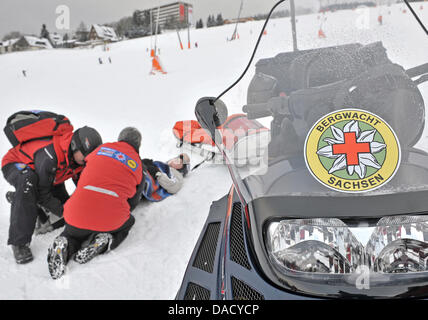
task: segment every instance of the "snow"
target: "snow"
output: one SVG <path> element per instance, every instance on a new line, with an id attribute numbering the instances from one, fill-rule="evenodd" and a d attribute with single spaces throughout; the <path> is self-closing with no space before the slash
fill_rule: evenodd
<path id="1" fill-rule="evenodd" d="M 217 95 L 236 80 L 247 64 L 263 22 L 247 22 L 239 26 L 240 41 L 226 42 L 236 26 L 232 25 L 192 31 L 192 42 L 198 42 L 199 49 L 180 51 L 176 32 L 159 36 L 160 59 L 169 74 L 150 76 L 151 62 L 149 57 L 150 37 L 111 44 L 108 51 L 104 51 L 102 46 L 91 49 L 64 49 L 14 53 L 0 56 L 1 119 L 5 122 L 10 114 L 23 109 L 45 109 L 68 115 L 76 128 L 86 125 L 97 128 L 106 141 L 114 141 L 122 128 L 133 125 L 139 128 L 143 136 L 141 156 L 158 160 L 167 160 L 178 154 L 172 132 L 173 124 L 179 120 L 194 119 L 194 105 L 200 97 Z M 173 299 L 180 285 L 189 259 L 208 213 L 211 202 L 225 196 L 231 183 L 226 167 L 219 165 L 205 165 L 186 178 L 184 187 L 178 194 L 160 203 L 145 203 L 139 206 L 134 213 L 137 221 L 127 240 L 115 251 L 95 259 L 86 265 L 69 264 L 66 276 L 55 282 L 49 277 L 46 260 L 47 248 L 60 231 L 33 238 L 32 247 L 35 260 L 27 265 L 17 265 L 7 244 L 10 207 L 2 195 L 11 188 L 4 179 L 0 179 L 0 299 Z M 401 5 L 391 6 L 391 15 L 387 14 L 388 9 L 384 8 L 384 26 L 377 26 L 378 9 L 370 9 L 371 28 L 382 35 L 390 57 L 407 68 L 427 62 L 428 42 L 414 20 L 400 11 Z M 357 11 L 343 11 L 329 14 L 323 26 L 327 39 L 317 38 L 320 22 L 316 15 L 298 16 L 299 48 L 304 49 L 359 41 L 365 44 L 378 39 L 364 30 L 356 29 L 352 22 L 357 19 Z M 292 49 L 289 19 L 275 19 L 270 24 L 255 60 Z M 237 87 L 224 97 L 230 113 L 240 112 L 246 97 L 246 89 L 254 73 L 254 63 L 248 74 Z M 4 154 L 10 146 L 5 136 L 0 134 L 0 154 Z M 428 10 L 418 11 L 423 21 L 428 22 Z M 428 87 L 425 83 L 421 88 L 428 102 Z M 195 164 L 202 159 L 194 155 L 191 163 Z M 411 46 L 417 50 L 407 50 L 405 46 Z M 188 39 L 183 30 L 182 39 Z"/>

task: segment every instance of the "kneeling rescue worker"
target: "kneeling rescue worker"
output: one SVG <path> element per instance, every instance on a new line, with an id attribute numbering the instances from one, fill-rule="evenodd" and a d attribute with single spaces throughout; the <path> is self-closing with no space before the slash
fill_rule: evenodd
<path id="1" fill-rule="evenodd" d="M 126 238 L 135 221 L 131 212 L 139 203 L 144 184 L 143 169 L 139 154 L 139 150 L 141 143 L 141 134 L 137 129 L 129 127 L 121 131 L 117 142 L 103 144 L 86 158 L 86 166 L 80 177 L 77 188 L 64 207 L 65 228 L 62 234 L 55 239 L 48 252 L 48 266 L 50 274 L 53 279 L 59 279 L 65 272 L 65 268 L 70 259 L 82 264 L 88 262 L 96 256 L 118 247 L 121 242 Z"/>
<path id="2" fill-rule="evenodd" d="M 20 265 L 34 260 L 30 247 L 31 240 L 36 227 L 36 221 L 39 225 L 50 226 L 49 231 L 53 230 L 50 219 L 56 220 L 56 227 L 63 225 L 63 205 L 69 197 L 64 182 L 72 177 L 76 183 L 80 173 L 83 169 L 85 157 L 103 142 L 96 129 L 85 127 L 79 129 L 73 133 L 73 128 L 66 117 L 60 116 L 63 124 L 67 123 L 67 128 L 60 134 L 50 137 L 40 138 L 34 127 L 27 126 L 25 141 L 16 140 L 16 146 L 8 151 L 2 160 L 2 172 L 6 180 L 15 188 L 15 192 L 7 192 L 7 199 L 11 204 L 11 210 L 8 243 L 12 248 L 15 260 Z M 23 112 L 27 115 L 31 113 L 31 117 L 35 116 L 34 112 Z M 55 121 L 50 118 L 44 121 Z M 56 114 L 48 113 L 49 117 Z M 20 138 L 18 132 L 16 137 Z"/>

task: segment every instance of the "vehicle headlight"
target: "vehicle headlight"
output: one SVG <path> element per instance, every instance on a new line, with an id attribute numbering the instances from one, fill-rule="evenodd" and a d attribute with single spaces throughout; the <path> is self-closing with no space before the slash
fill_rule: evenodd
<path id="1" fill-rule="evenodd" d="M 268 229 L 267 238 L 267 246 L 272 260 L 281 268 L 286 268 L 290 270 L 307 272 L 328 273 L 348 273 L 353 272 L 355 268 L 364 263 L 364 248 L 353 235 L 345 223 L 338 219 L 315 219 L 299 220 L 286 220 L 271 223 Z"/>
<path id="2" fill-rule="evenodd" d="M 272 222 L 268 226 L 266 236 L 266 245 L 271 262 L 282 271 L 286 272 L 295 271 L 311 273 L 348 274 L 356 272 L 359 267 L 368 267 L 370 272 L 385 273 L 419 272 L 428 271 L 428 216 L 401 216 L 381 218 L 375 226 L 363 228 L 349 228 L 342 220 L 333 218 L 325 219 L 297 219 Z M 371 235 L 366 245 L 362 244 L 355 235 L 363 229 Z"/>
<path id="3" fill-rule="evenodd" d="M 377 272 L 389 273 L 412 272 L 428 271 L 428 216 L 400 216 L 398 217 L 385 217 L 380 220 L 366 247 L 366 251 L 369 257 L 373 270 Z"/>

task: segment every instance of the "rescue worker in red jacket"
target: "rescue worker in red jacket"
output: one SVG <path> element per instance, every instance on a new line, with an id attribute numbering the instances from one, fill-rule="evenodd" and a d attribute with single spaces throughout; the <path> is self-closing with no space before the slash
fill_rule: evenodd
<path id="1" fill-rule="evenodd" d="M 8 243 L 12 248 L 16 262 L 20 264 L 28 263 L 33 260 L 30 244 L 36 225 L 36 220 L 45 226 L 50 225 L 49 215 L 55 216 L 58 221 L 55 227 L 61 227 L 64 223 L 62 219 L 63 205 L 69 197 L 64 182 L 70 178 L 77 180 L 81 171 L 83 170 L 84 160 L 87 155 L 103 142 L 99 134 L 94 128 L 84 127 L 60 137 L 59 143 L 62 154 L 56 154 L 53 139 L 36 140 L 23 144 L 21 149 L 13 148 L 2 158 L 2 171 L 5 178 L 11 185 L 15 187 L 16 191 L 7 193 L 7 198 L 11 205 L 11 212 Z"/>
<path id="2" fill-rule="evenodd" d="M 144 182 L 143 175 L 143 168 L 139 154 L 139 150 L 141 143 L 141 134 L 136 128 L 125 128 L 119 135 L 118 142 L 103 144 L 86 158 L 86 166 L 80 177 L 77 188 L 64 207 L 65 228 L 62 234 L 55 239 L 48 252 L 48 268 L 53 279 L 57 279 L 64 274 L 66 265 L 71 258 L 81 264 L 89 261 L 97 255 L 116 248 L 127 236 L 135 221 L 130 212 L 139 204 Z M 83 243 L 89 243 L 83 247 Z"/>

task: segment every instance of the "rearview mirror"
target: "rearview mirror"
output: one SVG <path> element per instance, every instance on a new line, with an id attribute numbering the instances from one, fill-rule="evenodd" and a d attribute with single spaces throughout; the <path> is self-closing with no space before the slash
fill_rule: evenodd
<path id="1" fill-rule="evenodd" d="M 199 100 L 195 108 L 195 114 L 197 119 L 200 124 L 207 132 L 216 144 L 219 143 L 221 145 L 222 141 L 221 137 L 216 137 L 216 129 L 220 127 L 226 120 L 228 116 L 228 111 L 226 106 L 220 99 L 215 102 L 215 98 L 211 97 L 206 97 Z"/>

